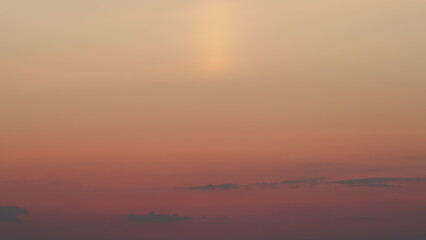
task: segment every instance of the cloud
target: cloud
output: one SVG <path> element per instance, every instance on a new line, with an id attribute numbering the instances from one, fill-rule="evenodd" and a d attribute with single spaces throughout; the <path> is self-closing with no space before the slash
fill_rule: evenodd
<path id="1" fill-rule="evenodd" d="M 225 216 L 217 217 L 211 217 L 203 216 L 198 219 L 205 220 L 218 220 L 220 221 L 229 220 L 229 217 Z"/>
<path id="2" fill-rule="evenodd" d="M 426 182 L 426 178 L 365 178 L 345 180 L 333 181 L 326 181 L 330 178 L 322 177 L 316 177 L 314 178 L 310 178 L 294 180 L 290 180 L 274 182 L 262 182 L 251 184 L 244 185 L 236 184 L 220 184 L 214 185 L 196 186 L 179 188 L 179 189 L 200 190 L 210 190 L 251 189 L 278 189 L 283 187 L 294 188 L 311 187 L 319 185 L 330 184 L 337 184 L 344 185 L 352 187 L 380 187 L 385 188 L 396 187 L 395 183 L 403 183 L 409 182 L 416 183 Z"/>
<path id="3" fill-rule="evenodd" d="M 230 190 L 243 189 L 241 188 L 248 189 L 258 188 L 267 189 L 277 189 L 283 186 L 286 186 L 292 188 L 298 188 L 304 186 L 311 186 L 315 185 L 320 184 L 328 178 L 322 177 L 316 177 L 318 178 L 313 178 L 294 180 L 290 180 L 275 182 L 266 182 L 250 184 L 246 185 L 234 184 L 223 184 L 199 186 L 184 187 L 179 189 L 200 190 Z"/>
<path id="4" fill-rule="evenodd" d="M 0 222 L 18 222 L 22 221 L 17 217 L 21 216 L 28 215 L 28 211 L 25 209 L 14 206 L 0 206 Z"/>
<path id="5" fill-rule="evenodd" d="M 360 179 L 356 179 L 346 180 L 336 181 L 330 182 L 336 184 L 340 184 L 352 187 L 397 187 L 393 183 L 415 182 L 426 182 L 426 178 L 364 178 Z"/>
<path id="6" fill-rule="evenodd" d="M 150 212 L 149 214 L 143 215 L 133 214 L 129 214 L 126 216 L 128 220 L 134 222 L 155 223 L 170 223 L 193 219 L 192 218 L 192 217 L 185 216 L 181 216 L 174 214 L 158 214 L 154 212 Z"/>
<path id="7" fill-rule="evenodd" d="M 340 221 L 374 221 L 379 219 L 374 217 L 368 216 L 347 216 L 345 217 L 336 217 L 332 218 L 333 220 Z"/>
<path id="8" fill-rule="evenodd" d="M 317 178 L 312 178 L 297 180 L 291 180 L 276 182 L 257 183 L 250 186 L 260 187 L 261 188 L 276 189 L 282 186 L 287 186 L 291 188 L 299 188 L 303 186 L 311 186 L 323 183 L 323 181 L 327 180 L 329 178 L 321 177 L 315 177 Z"/>
<path id="9" fill-rule="evenodd" d="M 199 186 L 185 187 L 181 189 L 198 190 L 232 190 L 239 189 L 241 186 L 238 184 L 229 184 L 230 183 L 226 184 L 212 185 Z"/>

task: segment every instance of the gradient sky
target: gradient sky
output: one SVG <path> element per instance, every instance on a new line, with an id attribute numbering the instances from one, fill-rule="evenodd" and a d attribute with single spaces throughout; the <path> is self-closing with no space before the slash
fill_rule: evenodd
<path id="1" fill-rule="evenodd" d="M 352 1 L 330 0 L 151 0 L 0 0 L 0 239 L 12 240 L 258 240 L 426 240 L 426 67 L 426 2 L 422 0 L 370 0 Z"/>

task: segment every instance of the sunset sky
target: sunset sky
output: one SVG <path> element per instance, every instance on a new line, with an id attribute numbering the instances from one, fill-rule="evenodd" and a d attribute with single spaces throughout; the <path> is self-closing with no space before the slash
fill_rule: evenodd
<path id="1" fill-rule="evenodd" d="M 426 240 L 426 0 L 261 0 L 0 0 L 0 239 L 11 240 Z"/>

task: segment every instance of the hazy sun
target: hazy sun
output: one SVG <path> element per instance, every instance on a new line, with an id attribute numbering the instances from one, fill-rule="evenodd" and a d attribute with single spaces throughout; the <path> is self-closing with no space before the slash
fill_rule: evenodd
<path id="1" fill-rule="evenodd" d="M 199 67 L 204 73 L 211 74 L 225 73 L 231 70 L 234 66 L 236 62 L 234 48 L 237 39 L 236 12 L 236 7 L 234 1 L 224 0 L 209 0 L 203 2 L 197 12 L 197 30 L 199 54 L 197 62 Z"/>

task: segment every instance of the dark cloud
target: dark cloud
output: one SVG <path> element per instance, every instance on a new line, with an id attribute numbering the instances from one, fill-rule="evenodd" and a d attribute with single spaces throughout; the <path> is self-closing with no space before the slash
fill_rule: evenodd
<path id="1" fill-rule="evenodd" d="M 225 216 L 217 217 L 211 217 L 203 216 L 198 219 L 205 220 L 218 220 L 222 221 L 225 220 L 229 220 L 229 217 Z"/>
<path id="2" fill-rule="evenodd" d="M 192 218 L 192 217 L 185 216 L 181 216 L 174 214 L 158 214 L 154 212 L 151 212 L 145 215 L 141 214 L 142 215 L 134 214 L 130 214 L 126 216 L 129 221 L 137 222 L 152 223 L 170 223 L 193 219 Z"/>
<path id="3" fill-rule="evenodd" d="M 200 186 L 184 187 L 179 189 L 200 190 L 234 190 L 243 188 L 246 189 L 258 188 L 269 189 L 276 189 L 285 186 L 292 188 L 298 188 L 304 186 L 311 186 L 323 183 L 327 178 L 323 177 L 316 177 L 318 178 L 313 178 L 294 180 L 290 180 L 275 182 L 265 182 L 245 185 L 235 184 L 226 184 L 210 185 Z"/>
<path id="4" fill-rule="evenodd" d="M 275 189 L 276 189 L 283 186 L 287 186 L 291 188 L 298 188 L 304 186 L 311 186 L 323 183 L 324 181 L 328 179 L 329 178 L 321 177 L 316 177 L 318 178 L 313 178 L 297 180 L 291 180 L 276 182 L 257 183 L 249 186 L 253 186 L 262 188 Z"/>
<path id="5" fill-rule="evenodd" d="M 28 215 L 28 211 L 25 209 L 14 206 L 0 206 L 0 222 L 20 222 L 20 219 L 17 217 L 21 216 Z"/>
<path id="6" fill-rule="evenodd" d="M 344 185 L 354 187 L 393 187 L 398 186 L 393 184 L 394 183 L 415 182 L 426 182 L 426 178 L 364 178 L 362 179 L 355 179 L 347 180 L 335 181 L 331 182 L 331 183 Z"/>
<path id="7" fill-rule="evenodd" d="M 198 190 L 232 190 L 239 189 L 241 186 L 238 184 L 220 184 L 218 185 L 211 185 L 199 186 L 185 187 L 181 189 Z"/>
<path id="8" fill-rule="evenodd" d="M 179 188 L 179 189 L 200 190 L 214 190 L 247 189 L 254 189 L 258 188 L 263 189 L 278 189 L 284 187 L 292 188 L 311 187 L 318 185 L 329 184 L 337 184 L 344 185 L 352 187 L 381 187 L 383 188 L 396 187 L 395 183 L 403 183 L 410 182 L 415 183 L 426 182 L 426 178 L 368 178 L 356 179 L 333 181 L 326 181 L 330 178 L 322 177 L 314 177 L 316 178 L 311 178 L 294 180 L 290 180 L 274 182 L 263 182 L 252 184 L 245 185 L 235 184 L 222 184 L 214 185 L 196 186 Z"/>
<path id="9" fill-rule="evenodd" d="M 368 216 L 347 216 L 345 217 L 324 217 L 324 219 L 340 221 L 359 221 L 363 222 L 368 221 L 374 221 L 379 219 L 374 217 Z"/>

